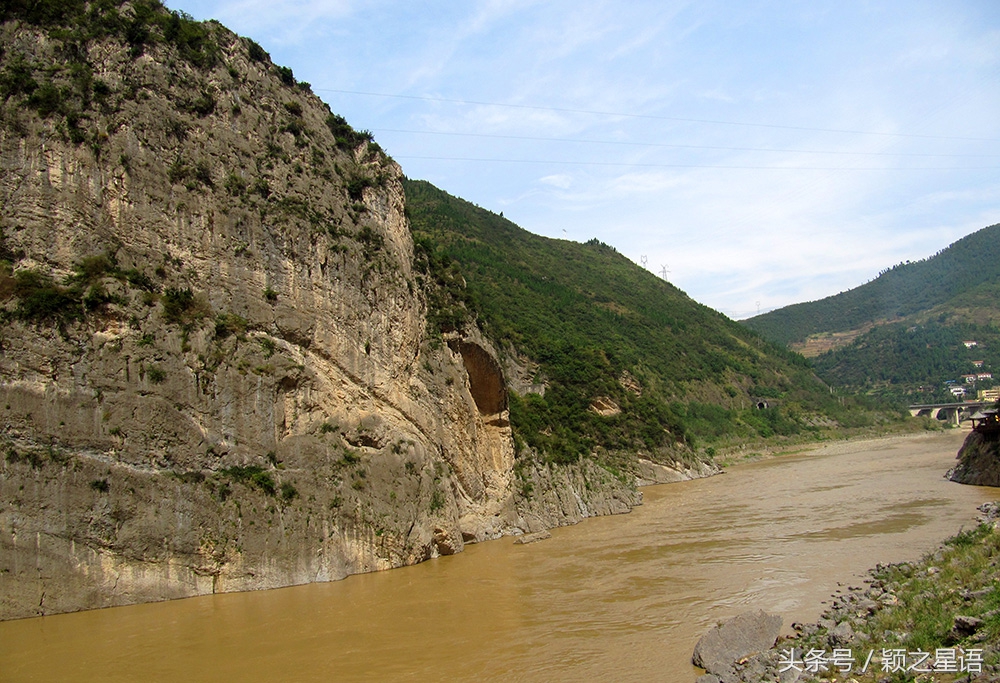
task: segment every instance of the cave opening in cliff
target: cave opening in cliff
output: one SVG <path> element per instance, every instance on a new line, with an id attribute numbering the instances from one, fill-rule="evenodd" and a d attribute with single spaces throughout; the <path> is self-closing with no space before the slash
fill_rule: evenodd
<path id="1" fill-rule="evenodd" d="M 481 415 L 497 415 L 507 409 L 507 395 L 502 370 L 497 362 L 490 353 L 477 344 L 466 341 L 459 341 L 448 344 L 462 356 L 469 379 L 470 391 L 477 408 Z"/>

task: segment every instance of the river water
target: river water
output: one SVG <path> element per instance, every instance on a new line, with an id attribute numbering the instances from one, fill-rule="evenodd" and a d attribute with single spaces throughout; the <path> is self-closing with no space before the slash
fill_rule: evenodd
<path id="1" fill-rule="evenodd" d="M 659 681 L 690 683 L 700 673 L 689 664 L 694 642 L 717 621 L 756 607 L 782 614 L 786 622 L 815 620 L 839 582 L 858 586 L 865 570 L 876 563 L 914 559 L 974 520 L 977 504 L 1000 497 L 995 489 L 964 486 L 943 480 L 967 431 L 831 445 L 819 449 L 729 468 L 724 476 L 645 489 L 645 504 L 627 515 L 594 519 L 555 531 L 549 541 L 515 546 L 510 538 L 469 547 L 461 554 L 402 569 L 351 577 L 339 582 L 252 593 L 229 594 L 0 623 L 0 681 L 477 681 Z"/>

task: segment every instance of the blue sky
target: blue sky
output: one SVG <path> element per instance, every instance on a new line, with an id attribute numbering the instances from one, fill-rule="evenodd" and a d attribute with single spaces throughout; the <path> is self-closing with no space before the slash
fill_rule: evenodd
<path id="1" fill-rule="evenodd" d="M 964 235 L 1000 221 L 1000 2 L 844 1 L 839 2 L 522 0 L 447 2 L 331 0 L 167 0 L 169 6 L 201 19 L 215 18 L 239 33 L 252 37 L 356 128 L 369 130 L 407 174 L 503 215 L 535 234 L 580 241 L 596 237 L 679 286 L 693 298 L 734 318 L 855 288 L 897 262 L 925 258 Z"/>

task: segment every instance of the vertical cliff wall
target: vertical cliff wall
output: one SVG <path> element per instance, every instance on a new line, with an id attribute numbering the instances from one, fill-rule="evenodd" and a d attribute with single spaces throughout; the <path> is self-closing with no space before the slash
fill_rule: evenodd
<path id="1" fill-rule="evenodd" d="M 355 132 L 254 44 L 215 24 L 198 24 L 156 9 L 151 20 L 129 3 L 75 28 L 15 19 L 1 25 L 3 106 L 0 110 L 0 293 L 4 319 L 0 337 L 0 577 L 0 618 L 338 578 L 348 574 L 403 565 L 460 550 L 464 542 L 496 537 L 517 521 L 512 511 L 512 448 L 502 378 L 494 351 L 482 337 L 428 338 L 425 299 L 412 273 L 413 246 L 404 214 L 399 168 L 366 135 Z"/>

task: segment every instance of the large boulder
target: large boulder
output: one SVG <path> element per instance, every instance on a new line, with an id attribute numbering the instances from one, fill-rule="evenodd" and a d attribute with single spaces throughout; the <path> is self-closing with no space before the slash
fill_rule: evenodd
<path id="1" fill-rule="evenodd" d="M 692 662 L 710 673 L 724 678 L 732 672 L 734 663 L 752 655 L 769 649 L 775 644 L 782 624 L 782 617 L 758 610 L 739 615 L 710 630 L 697 643 L 693 653 Z"/>
<path id="2" fill-rule="evenodd" d="M 947 478 L 958 483 L 981 486 L 1000 486 L 1000 433 L 991 430 L 983 432 L 979 431 L 970 432 L 957 456 L 960 463 L 946 474 Z"/>

